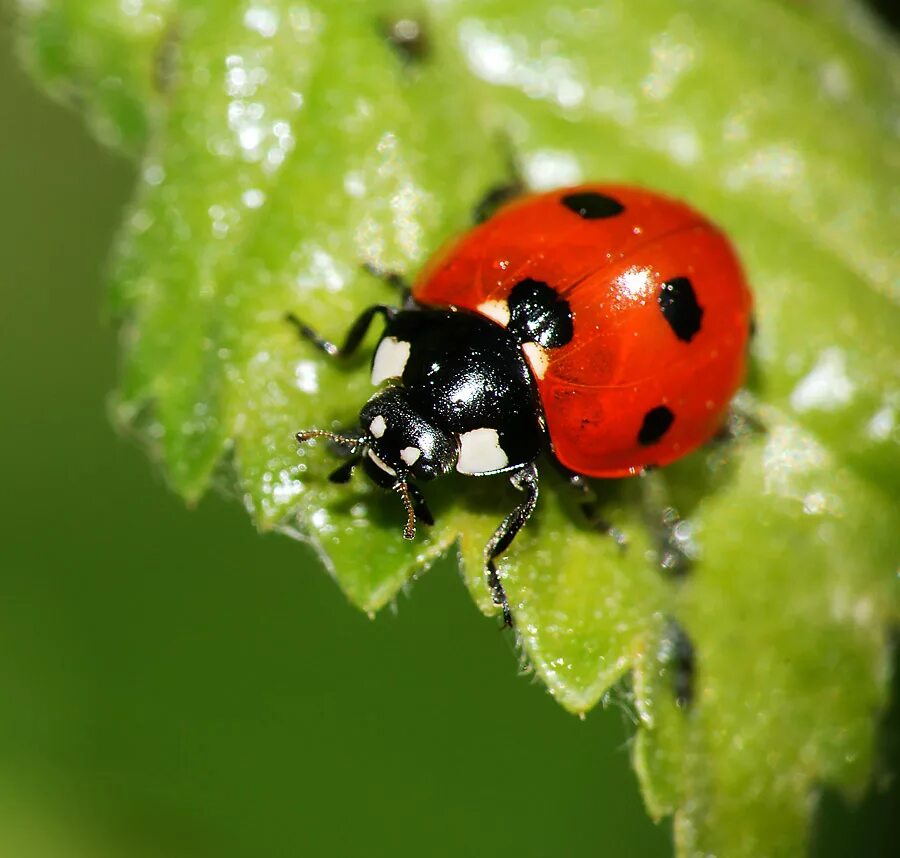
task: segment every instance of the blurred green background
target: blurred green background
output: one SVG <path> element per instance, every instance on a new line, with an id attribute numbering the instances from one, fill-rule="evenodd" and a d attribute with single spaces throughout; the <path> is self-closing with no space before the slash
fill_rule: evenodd
<path id="1" fill-rule="evenodd" d="M 116 332 L 101 322 L 104 262 L 134 179 L 134 167 L 91 142 L 78 119 L 41 96 L 14 62 L 9 11 L 0 20 L 0 285 L 3 295 L 2 425 L 4 529 L 0 583 L 0 858 L 257 856 L 550 855 L 661 856 L 671 854 L 669 826 L 648 821 L 629 764 L 630 718 L 616 705 L 579 720 L 563 712 L 539 684 L 520 674 L 510 637 L 478 614 L 451 564 L 441 564 L 374 622 L 353 610 L 304 545 L 254 533 L 239 505 L 212 497 L 190 512 L 167 489 L 140 451 L 112 433 L 105 404 L 116 377 Z M 816 824 L 815 855 L 896 855 L 900 791 L 883 787 L 852 811 L 837 796 L 827 796 Z M 882 772 L 897 771 L 900 718 L 895 704 L 885 736 Z"/>

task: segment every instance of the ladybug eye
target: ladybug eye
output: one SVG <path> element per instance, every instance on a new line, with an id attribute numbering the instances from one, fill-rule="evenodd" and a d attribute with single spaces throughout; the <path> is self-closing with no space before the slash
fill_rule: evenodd
<path id="1" fill-rule="evenodd" d="M 416 446 L 407 446 L 400 451 L 400 458 L 410 469 L 411 474 L 418 479 L 425 480 L 429 480 L 434 478 L 438 472 L 431 461 L 427 457 L 423 456 L 422 450 Z"/>
<path id="2" fill-rule="evenodd" d="M 437 476 L 437 472 L 433 465 L 424 462 L 413 468 L 412 471 L 415 477 L 422 480 L 431 480 Z"/>

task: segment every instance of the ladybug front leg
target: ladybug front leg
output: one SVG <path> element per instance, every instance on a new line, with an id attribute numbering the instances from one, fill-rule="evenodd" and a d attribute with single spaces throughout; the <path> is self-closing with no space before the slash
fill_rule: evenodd
<path id="1" fill-rule="evenodd" d="M 415 301 L 412 298 L 412 290 L 410 285 L 404 276 L 398 272 L 382 269 L 370 262 L 364 262 L 362 265 L 363 270 L 380 280 L 398 292 L 401 306 L 405 309 L 409 309 L 417 306 Z"/>
<path id="2" fill-rule="evenodd" d="M 286 315 L 286 320 L 295 326 L 300 336 L 314 345 L 323 352 L 331 357 L 340 358 L 349 356 L 358 348 L 365 336 L 372 322 L 377 315 L 382 315 L 387 322 L 397 313 L 394 308 L 384 305 L 373 305 L 364 310 L 351 326 L 346 334 L 344 343 L 340 346 L 323 338 L 314 330 L 292 313 Z"/>
<path id="3" fill-rule="evenodd" d="M 537 503 L 539 491 L 538 473 L 535 465 L 532 463 L 511 474 L 510 482 L 516 489 L 526 492 L 526 497 L 522 503 L 507 515 L 486 545 L 484 551 L 484 559 L 488 584 L 491 590 L 493 602 L 502 608 L 505 627 L 512 627 L 513 623 L 509 603 L 494 562 L 495 558 L 505 551 L 519 531 L 529 519 Z"/>
<path id="4" fill-rule="evenodd" d="M 521 179 L 516 178 L 508 182 L 492 186 L 475 206 L 472 217 L 475 224 L 480 224 L 490 219 L 500 208 L 526 192 L 526 188 Z"/>
<path id="5" fill-rule="evenodd" d="M 473 222 L 477 225 L 489 220 L 499 209 L 516 198 L 525 194 L 527 189 L 510 142 L 506 137 L 502 137 L 500 141 L 505 151 L 505 157 L 508 179 L 489 188 L 473 209 Z"/>

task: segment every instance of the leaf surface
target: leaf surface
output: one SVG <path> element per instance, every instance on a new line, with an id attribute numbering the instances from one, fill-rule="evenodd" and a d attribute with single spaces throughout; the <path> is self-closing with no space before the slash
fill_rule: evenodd
<path id="1" fill-rule="evenodd" d="M 428 493 L 438 524 L 411 544 L 402 541 L 400 503 L 357 480 L 342 488 L 325 481 L 337 461 L 321 444 L 296 451 L 293 432 L 315 426 L 351 427 L 368 392 L 366 356 L 332 367 L 284 322 L 290 310 L 335 340 L 365 305 L 394 300 L 387 286 L 361 271 L 363 262 L 412 276 L 438 246 L 467 227 L 472 207 L 487 190 L 508 178 L 509 151 L 535 189 L 595 179 L 637 182 L 687 199 L 718 221 L 735 240 L 755 290 L 759 328 L 744 405 L 761 423 L 741 422 L 735 440 L 692 455 L 642 487 L 634 480 L 601 485 L 599 513 L 629 536 L 627 551 L 582 520 L 576 499 L 545 466 L 540 511 L 501 563 L 524 651 L 551 693 L 571 712 L 588 711 L 616 685 L 636 714 L 635 765 L 652 815 L 675 814 L 679 854 L 796 855 L 803 851 L 815 788 L 823 782 L 858 791 L 870 770 L 875 719 L 884 706 L 889 668 L 888 629 L 898 618 L 900 407 L 897 96 L 900 73 L 896 48 L 855 2 L 743 0 L 725 5 L 656 0 L 542 4 L 506 0 L 408 3 L 162 2 L 135 4 L 87 0 L 22 5 L 25 54 L 50 91 L 78 100 L 100 137 L 142 157 L 141 182 L 115 255 L 112 305 L 123 321 L 125 363 L 115 411 L 159 460 L 173 488 L 192 500 L 214 481 L 240 496 L 257 526 L 281 529 L 314 544 L 329 571 L 356 606 L 375 612 L 440 555 L 454 550 L 476 603 L 493 611 L 481 570 L 481 547 L 517 498 L 503 480 L 448 479 Z M 682 515 L 676 534 L 694 569 L 679 581 L 658 570 L 647 492 Z M 384 39 L 384 24 L 404 14 L 423 21 L 429 50 L 423 61 L 410 60 Z M 693 703 L 678 705 L 675 690 L 688 681 L 677 659 L 679 627 L 693 644 Z"/>

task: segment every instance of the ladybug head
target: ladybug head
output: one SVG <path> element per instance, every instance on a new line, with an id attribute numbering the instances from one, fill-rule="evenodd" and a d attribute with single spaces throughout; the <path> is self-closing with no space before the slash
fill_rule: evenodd
<path id="1" fill-rule="evenodd" d="M 348 481 L 355 466 L 361 462 L 366 473 L 378 486 L 399 492 L 408 516 L 403 537 L 410 539 L 414 538 L 416 518 L 433 525 L 433 519 L 420 492 L 412 480 L 428 481 L 453 469 L 458 457 L 458 449 L 454 439 L 417 412 L 409 403 L 400 387 L 390 387 L 375 395 L 365 404 L 360 413 L 361 436 L 347 437 L 322 430 L 310 430 L 297 433 L 297 441 L 304 442 L 314 437 L 326 437 L 349 449 L 352 457 L 329 477 L 333 482 L 342 483 Z"/>

